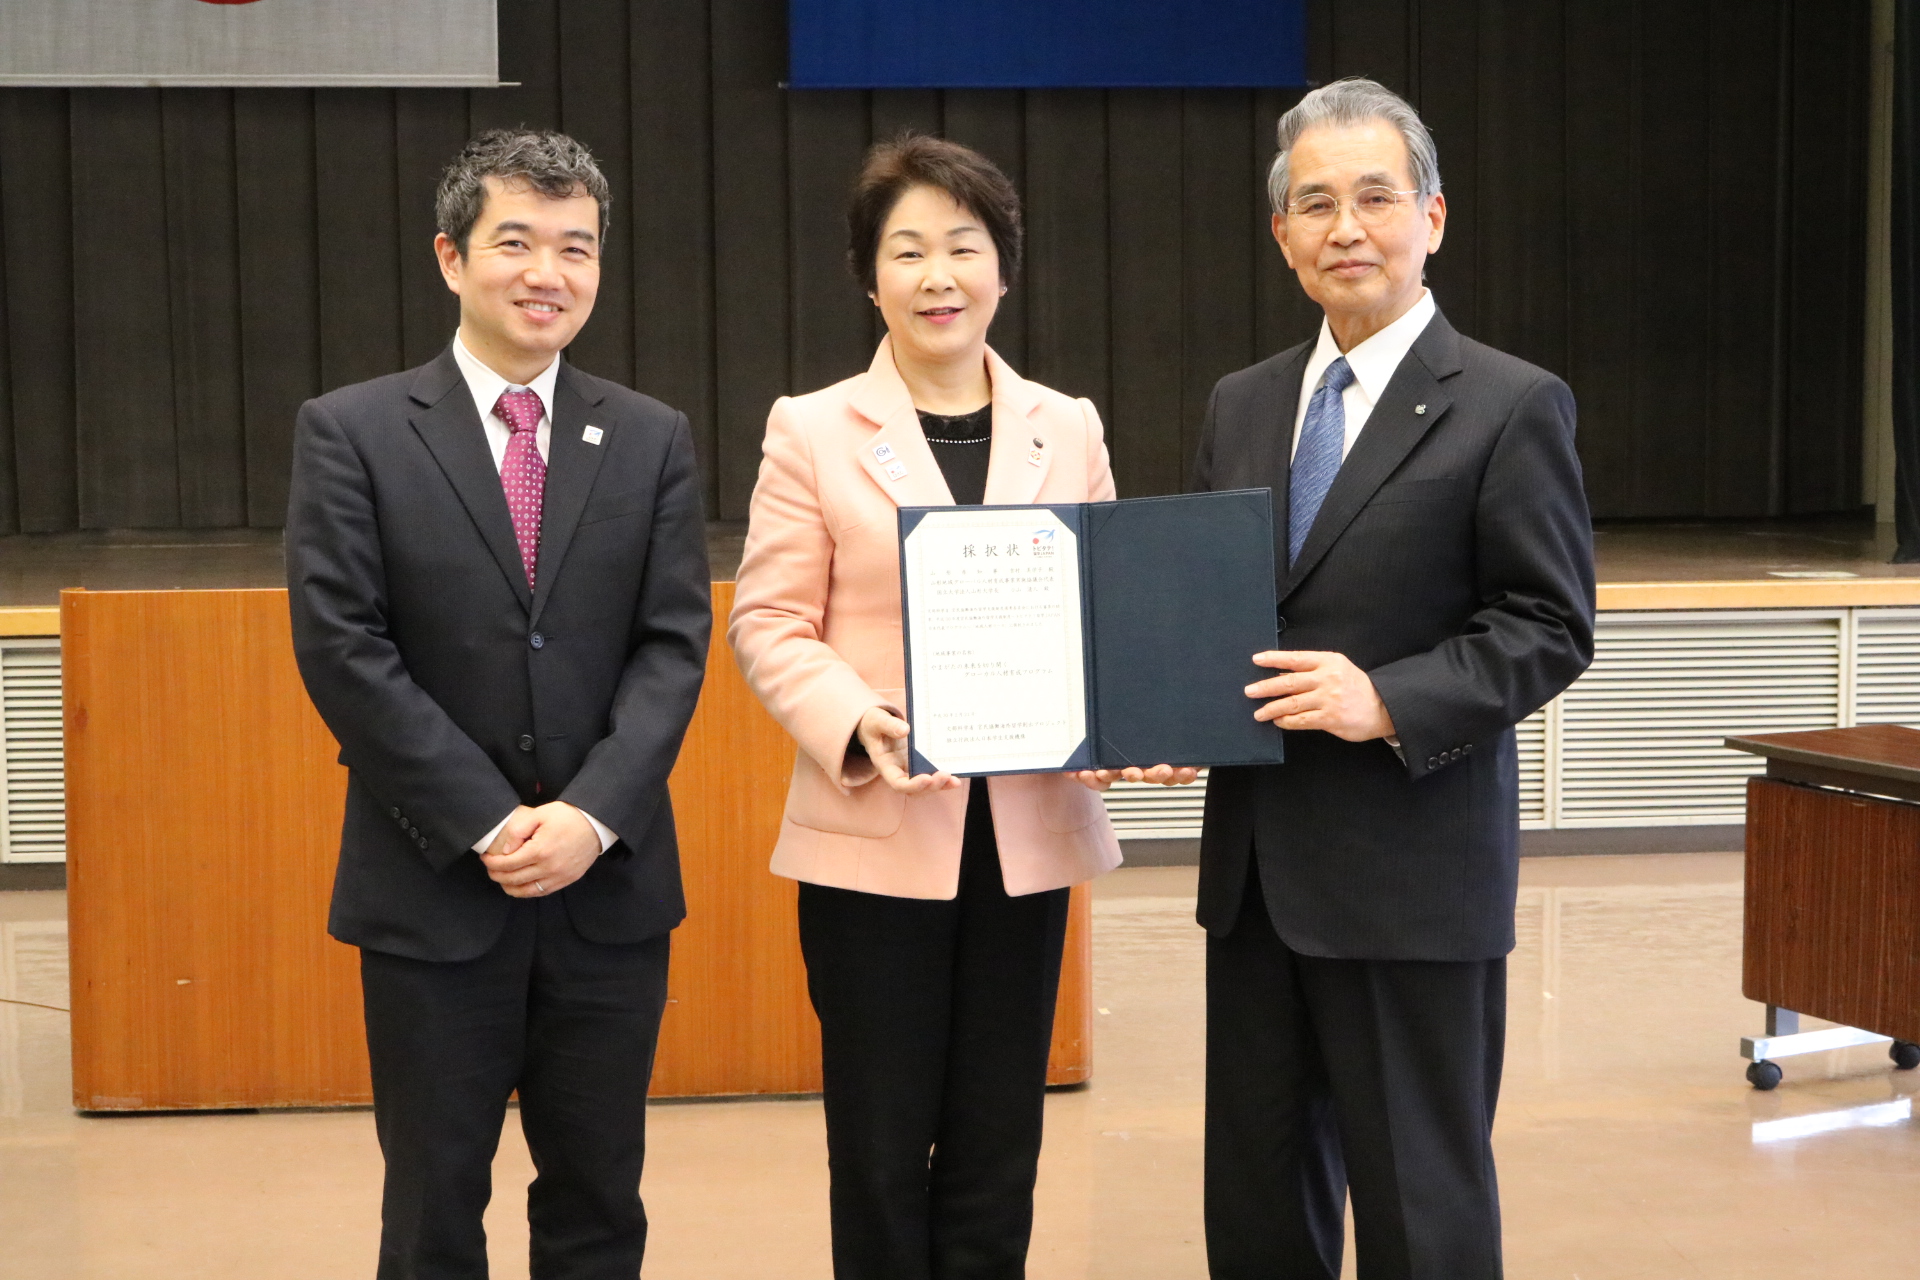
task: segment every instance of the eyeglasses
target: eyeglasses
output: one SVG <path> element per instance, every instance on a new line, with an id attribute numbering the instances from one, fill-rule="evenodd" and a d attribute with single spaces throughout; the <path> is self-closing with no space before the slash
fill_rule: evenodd
<path id="1" fill-rule="evenodd" d="M 1349 202 L 1357 221 L 1366 226 L 1382 226 L 1392 217 L 1402 197 L 1418 195 L 1418 191 L 1397 191 L 1381 186 L 1363 188 L 1353 195 Z M 1300 220 L 1310 227 L 1323 228 L 1331 225 L 1337 218 L 1341 200 L 1329 194 L 1315 193 L 1299 197 L 1286 206 L 1288 216 Z"/>

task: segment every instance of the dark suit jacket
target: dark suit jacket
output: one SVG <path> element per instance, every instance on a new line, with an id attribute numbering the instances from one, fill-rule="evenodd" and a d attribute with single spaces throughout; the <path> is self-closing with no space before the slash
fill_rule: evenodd
<path id="1" fill-rule="evenodd" d="M 1296 952 L 1337 958 L 1487 960 L 1511 951 L 1517 875 L 1518 803 L 1514 725 L 1567 687 L 1591 661 L 1594 603 L 1590 521 L 1574 445 L 1575 404 L 1565 383 L 1534 366 L 1462 337 L 1437 313 L 1395 374 L 1336 477 L 1296 562 L 1279 580 L 1282 649 L 1340 651 L 1370 675 L 1395 724 L 1405 761 L 1383 739 L 1351 744 L 1323 732 L 1289 732 L 1285 765 L 1216 769 L 1209 775 L 1198 920 L 1222 935 L 1235 923 L 1253 849 L 1276 931 Z M 1221 380 L 1212 395 L 1199 446 L 1194 486 L 1198 490 L 1270 486 L 1275 496 L 1276 564 L 1285 567 L 1290 444 L 1309 342 Z"/>
<path id="2" fill-rule="evenodd" d="M 630 944 L 670 931 L 685 915 L 667 781 L 700 690 L 712 624 L 701 493 L 687 417 L 645 396 L 562 365 L 555 386 L 537 592 L 529 592 L 502 487 L 474 402 L 450 350 L 421 368 L 338 390 L 304 404 L 298 417 L 286 543 L 294 648 L 309 695 L 339 742 L 350 775 L 329 931 L 346 943 L 418 959 L 449 961 L 478 957 L 497 939 L 512 904 L 470 848 L 516 806 L 563 799 L 594 815 L 621 839 L 561 895 L 576 930 L 592 941 Z M 604 433 L 596 446 L 582 438 L 588 424 Z"/>

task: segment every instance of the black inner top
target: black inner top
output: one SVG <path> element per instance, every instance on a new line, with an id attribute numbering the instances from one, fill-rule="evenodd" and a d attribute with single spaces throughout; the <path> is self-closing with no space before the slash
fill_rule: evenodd
<path id="1" fill-rule="evenodd" d="M 979 505 L 983 503 L 991 449 L 992 408 L 990 404 L 963 415 L 942 415 L 918 410 L 923 431 L 956 505 Z"/>

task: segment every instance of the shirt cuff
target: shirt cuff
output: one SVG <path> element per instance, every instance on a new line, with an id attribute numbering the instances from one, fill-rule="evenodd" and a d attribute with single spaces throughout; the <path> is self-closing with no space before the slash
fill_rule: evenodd
<path id="1" fill-rule="evenodd" d="M 475 853 L 484 854 L 498 837 L 512 816 L 511 812 L 471 847 Z"/>
<path id="2" fill-rule="evenodd" d="M 1397 735 L 1389 735 L 1384 738 L 1385 743 L 1390 747 L 1403 763 L 1405 763 L 1405 758 L 1400 740 Z"/>
<path id="3" fill-rule="evenodd" d="M 600 840 L 601 852 L 605 853 L 618 841 L 619 837 L 601 822 L 583 810 L 578 810 L 589 823 Z"/>

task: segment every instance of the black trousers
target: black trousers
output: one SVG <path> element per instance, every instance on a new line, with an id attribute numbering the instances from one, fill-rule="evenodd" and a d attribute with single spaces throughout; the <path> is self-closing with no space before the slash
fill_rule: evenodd
<path id="1" fill-rule="evenodd" d="M 1208 939 L 1208 1026 L 1205 1141 L 1205 1223 L 1210 1275 L 1216 1280 L 1338 1280 L 1346 1193 L 1352 1192 L 1359 1277 L 1366 1280 L 1498 1280 L 1502 1273 L 1499 1203 L 1490 1139 L 1502 1068 L 1505 1026 L 1505 959 L 1464 963 L 1325 959 L 1295 953 L 1276 936 L 1254 870 L 1233 932 Z"/>
<path id="2" fill-rule="evenodd" d="M 984 782 L 975 780 L 969 802 L 958 896 L 952 901 L 904 899 L 802 883 L 798 919 L 810 990 L 822 1029 L 834 1271 L 837 1280 L 1021 1280 L 1031 1231 L 1033 1192 L 1041 1143 L 1045 1079 L 1068 906 L 1065 888 L 1017 898 L 1005 894 Z"/>
<path id="3" fill-rule="evenodd" d="M 638 1190 L 644 1154 L 646 1096 L 666 993 L 669 936 L 633 945 L 602 945 L 579 937 L 557 897 L 518 901 L 496 946 L 473 962 L 434 963 L 362 949 L 362 979 L 378 1138 L 386 1162 L 378 1280 L 486 1280 L 488 1267 L 482 1217 L 491 1195 L 492 1164 L 510 1094 L 519 1089 L 521 1122 L 538 1175 L 527 1191 L 533 1280 L 636 1280 L 648 1229 Z"/>

